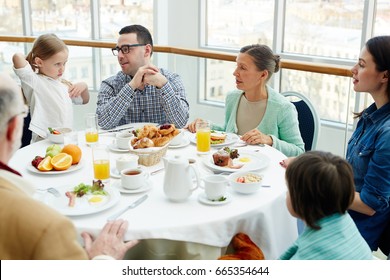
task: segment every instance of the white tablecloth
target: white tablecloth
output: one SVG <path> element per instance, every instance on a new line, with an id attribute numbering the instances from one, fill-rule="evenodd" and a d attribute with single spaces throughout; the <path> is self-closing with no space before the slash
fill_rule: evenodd
<path id="1" fill-rule="evenodd" d="M 262 188 L 257 193 L 249 195 L 241 195 L 230 190 L 232 199 L 230 203 L 224 205 L 214 206 L 204 205 L 198 201 L 198 195 L 204 190 L 198 189 L 185 202 L 175 203 L 167 199 L 163 191 L 164 171 L 151 177 L 153 188 L 148 192 L 149 198 L 136 208 L 128 211 L 119 218 L 129 220 L 129 229 L 125 236 L 126 240 L 135 239 L 162 239 L 189 242 L 223 248 L 228 245 L 235 233 L 242 232 L 247 233 L 251 238 L 263 251 L 267 259 L 277 259 L 297 237 L 296 219 L 288 213 L 285 203 L 286 186 L 284 176 L 285 170 L 279 166 L 279 162 L 286 157 L 272 147 L 247 146 L 238 148 L 239 152 L 252 152 L 266 155 L 271 159 L 268 167 L 262 170 L 264 177 L 263 184 L 272 186 L 268 188 Z M 32 181 L 37 188 L 62 186 L 66 185 L 75 186 L 82 182 L 91 183 L 93 176 L 91 148 L 86 145 L 82 133 L 79 133 L 79 144 L 83 152 L 82 160 L 83 168 L 77 171 L 61 175 L 50 175 L 33 173 L 27 170 L 27 166 L 31 165 L 31 160 L 37 155 L 44 155 L 47 146 L 53 144 L 46 140 L 30 145 L 17 151 L 10 162 L 10 166 L 22 173 L 24 177 Z M 93 234 L 98 234 L 109 216 L 141 197 L 144 193 L 138 194 L 122 194 L 118 204 L 102 212 L 83 216 L 70 217 L 78 232 L 87 231 Z M 179 155 L 197 160 L 196 164 L 202 177 L 213 173 L 202 163 L 206 156 L 197 156 L 195 145 L 191 144 L 185 147 L 177 149 L 168 149 L 167 155 Z M 99 143 L 111 144 L 113 140 L 113 135 L 101 135 Z M 121 153 L 111 152 L 111 166 L 115 167 L 115 160 Z M 146 168 L 151 171 L 164 167 L 162 161 L 156 165 Z M 109 183 L 113 185 L 118 179 L 111 178 Z"/>

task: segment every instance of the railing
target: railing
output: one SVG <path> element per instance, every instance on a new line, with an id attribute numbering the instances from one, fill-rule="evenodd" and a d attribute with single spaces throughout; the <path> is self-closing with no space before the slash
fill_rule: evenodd
<path id="1" fill-rule="evenodd" d="M 352 76 L 349 66 L 336 66 L 328 64 L 311 63 L 285 59 L 281 59 L 281 68 L 295 70 L 311 72 L 341 76 L 350 77 Z M 228 61 L 235 61 L 237 56 L 229 53 L 209 51 L 198 49 L 189 49 L 155 45 L 153 49 L 154 52 L 168 53 L 182 55 Z M 70 46 L 92 47 L 103 48 L 110 48 L 115 47 L 115 43 L 109 42 L 86 40 L 78 40 L 64 39 L 63 41 Z M 0 41 L 7 42 L 17 42 L 32 43 L 37 37 L 25 36 L 0 36 Z"/>

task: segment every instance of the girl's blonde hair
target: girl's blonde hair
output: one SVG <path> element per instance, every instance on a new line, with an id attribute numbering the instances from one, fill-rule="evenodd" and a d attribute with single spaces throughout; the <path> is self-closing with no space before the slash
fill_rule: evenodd
<path id="1" fill-rule="evenodd" d="M 38 57 L 43 60 L 49 59 L 52 56 L 60 52 L 68 49 L 65 43 L 54 34 L 44 34 L 38 37 L 34 42 L 32 50 L 27 55 L 26 59 L 29 63 L 34 71 L 38 68 L 35 64 L 35 58 Z"/>

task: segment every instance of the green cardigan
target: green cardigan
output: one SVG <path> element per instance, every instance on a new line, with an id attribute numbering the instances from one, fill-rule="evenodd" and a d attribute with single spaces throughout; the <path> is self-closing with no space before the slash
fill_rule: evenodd
<path id="1" fill-rule="evenodd" d="M 298 156 L 304 152 L 304 143 L 300 134 L 297 113 L 295 106 L 283 96 L 267 85 L 268 98 L 265 113 L 261 122 L 258 126 L 257 129 L 263 133 L 271 136 L 273 140 L 273 147 L 284 153 L 287 157 Z M 234 90 L 227 95 L 225 103 L 225 122 L 224 126 L 212 124 L 212 129 L 233 133 L 237 133 L 238 130 L 236 122 L 236 118 L 239 101 L 243 93 L 241 90 Z"/>

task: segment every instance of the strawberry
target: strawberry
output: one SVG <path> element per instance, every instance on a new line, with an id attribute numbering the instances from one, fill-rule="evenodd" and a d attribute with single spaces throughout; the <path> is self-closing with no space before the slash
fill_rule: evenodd
<path id="1" fill-rule="evenodd" d="M 49 132 L 52 134 L 60 134 L 62 133 L 57 130 L 50 127 L 48 127 Z"/>
<path id="2" fill-rule="evenodd" d="M 38 156 L 37 156 L 32 160 L 31 164 L 36 168 L 38 168 L 39 163 L 44 159 L 44 157 Z"/>

